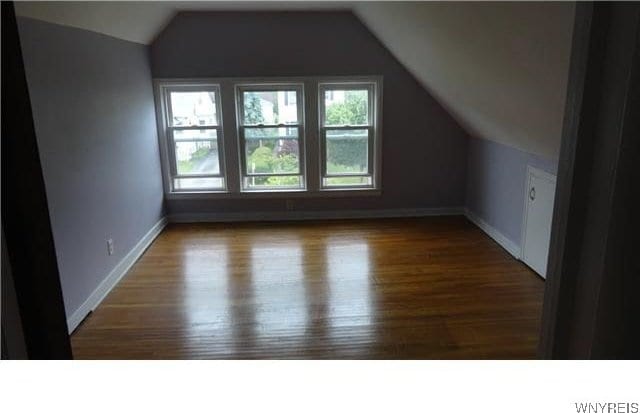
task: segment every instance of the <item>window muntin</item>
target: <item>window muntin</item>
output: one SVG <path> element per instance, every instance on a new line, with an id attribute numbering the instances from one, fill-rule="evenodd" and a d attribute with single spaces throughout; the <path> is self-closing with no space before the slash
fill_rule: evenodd
<path id="1" fill-rule="evenodd" d="M 240 146 L 240 169 L 242 181 L 242 191 L 293 190 L 305 189 L 304 172 L 304 138 L 303 105 L 297 103 L 303 101 L 303 89 L 301 84 L 283 84 L 277 85 L 259 84 L 257 85 L 238 85 L 237 90 L 238 124 L 238 134 Z"/>
<path id="2" fill-rule="evenodd" d="M 319 92 L 321 163 L 321 189 L 362 188 L 375 188 L 374 174 L 376 129 L 376 84 L 372 82 L 362 83 L 343 82 L 339 83 L 320 83 Z"/>
<path id="3" fill-rule="evenodd" d="M 167 140 L 171 186 L 172 192 L 189 191 L 224 191 L 226 187 L 224 175 L 220 95 L 218 85 L 208 85 L 186 86 L 173 85 L 164 87 L 163 94 L 166 109 L 165 122 L 165 135 Z"/>

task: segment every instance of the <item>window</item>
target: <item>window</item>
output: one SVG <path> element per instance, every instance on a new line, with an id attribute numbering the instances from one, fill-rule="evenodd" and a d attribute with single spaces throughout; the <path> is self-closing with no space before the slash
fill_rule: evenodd
<path id="1" fill-rule="evenodd" d="M 167 141 L 167 151 L 169 166 L 170 184 L 172 192 L 189 191 L 224 191 L 226 187 L 224 177 L 222 132 L 219 89 L 217 85 L 175 85 L 164 87 L 162 95 L 164 99 L 164 131 Z"/>
<path id="2" fill-rule="evenodd" d="M 373 77 L 237 79 L 156 80 L 157 114 L 164 186 L 168 198 L 232 197 L 332 197 L 380 194 L 381 148 L 380 121 L 382 78 Z"/>
<path id="3" fill-rule="evenodd" d="M 376 121 L 377 111 L 376 82 L 367 83 L 337 82 L 335 83 L 320 83 L 319 88 L 321 169 L 322 177 L 321 188 L 326 189 L 375 188 L 376 148 L 376 136 L 377 132 Z"/>
<path id="4" fill-rule="evenodd" d="M 270 85 L 240 85 L 237 89 L 238 132 L 240 151 L 240 168 L 243 191 L 288 190 L 299 190 L 305 188 L 304 159 L 304 127 L 302 106 L 296 103 L 303 101 L 301 84 Z"/>

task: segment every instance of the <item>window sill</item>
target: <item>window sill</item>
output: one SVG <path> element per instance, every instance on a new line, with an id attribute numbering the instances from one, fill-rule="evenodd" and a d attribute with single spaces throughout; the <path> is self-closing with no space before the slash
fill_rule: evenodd
<path id="1" fill-rule="evenodd" d="M 359 189 L 349 188 L 347 189 L 322 189 L 318 191 L 298 190 L 266 191 L 247 191 L 238 193 L 226 192 L 175 192 L 165 194 L 165 198 L 170 201 L 175 200 L 225 199 L 288 199 L 319 198 L 369 197 L 374 197 L 383 195 L 381 189 L 375 189 L 367 188 Z"/>

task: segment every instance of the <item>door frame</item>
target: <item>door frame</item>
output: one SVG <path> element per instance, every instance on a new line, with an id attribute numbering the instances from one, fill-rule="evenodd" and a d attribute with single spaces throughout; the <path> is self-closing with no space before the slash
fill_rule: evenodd
<path id="1" fill-rule="evenodd" d="M 557 181 L 538 356 L 547 359 L 638 358 L 640 332 L 637 328 L 640 317 L 634 304 L 637 300 L 634 294 L 640 286 L 632 265 L 637 262 L 630 240 L 640 232 L 635 210 L 639 204 L 638 186 L 631 184 L 640 173 L 632 157 L 639 152 L 637 134 L 640 129 L 640 117 L 636 116 L 640 106 L 640 3 L 577 2 L 576 9 L 567 94 Z"/>
<path id="2" fill-rule="evenodd" d="M 13 342 L 15 347 L 26 351 L 26 357 L 30 359 L 71 359 L 72 355 L 48 206 L 33 117 L 13 2 L 2 2 L 1 8 L 2 12 L 2 80 L 2 118 L 11 122 L 4 121 L 1 126 L 2 200 L 1 210 L 2 241 L 6 249 L 8 260 L 2 260 L 4 278 L 10 263 L 12 280 L 4 279 L 4 283 L 11 281 L 16 295 L 9 312 L 18 314 L 22 325 L 22 336 L 7 325 L 14 320 L 6 319 L 4 310 L 0 322 L 5 343 Z M 6 352 L 4 356 L 20 358 L 25 355 Z M 9 304 L 4 299 L 2 305 Z"/>

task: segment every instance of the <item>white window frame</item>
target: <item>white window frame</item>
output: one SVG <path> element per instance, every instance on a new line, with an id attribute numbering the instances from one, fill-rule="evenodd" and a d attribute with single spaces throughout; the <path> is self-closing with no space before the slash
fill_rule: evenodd
<path id="1" fill-rule="evenodd" d="M 158 82 L 158 97 L 157 108 L 159 112 L 159 130 L 161 137 L 161 155 L 163 159 L 163 165 L 165 172 L 165 191 L 171 193 L 191 193 L 195 192 L 212 193 L 226 193 L 228 186 L 226 175 L 224 141 L 224 133 L 220 87 L 218 83 L 202 82 L 195 83 L 173 82 Z M 173 132 L 184 130 L 215 130 L 219 164 L 219 174 L 182 174 L 178 173 L 175 149 L 176 143 Z M 216 114 L 216 125 L 188 126 L 173 126 L 171 122 L 172 118 L 170 96 L 171 92 L 213 92 L 215 96 Z M 223 187 L 207 188 L 199 188 L 179 189 L 175 188 L 175 179 L 204 179 L 213 178 L 223 179 Z M 202 139 L 206 141 L 213 141 L 213 139 Z"/>
<path id="2" fill-rule="evenodd" d="M 376 197 L 382 195 L 381 178 L 382 157 L 381 153 L 382 137 L 382 76 L 348 76 L 314 77 L 235 78 L 154 78 L 158 135 L 166 200 L 247 199 L 280 199 L 284 200 L 304 198 Z M 299 115 L 300 169 L 304 187 L 287 188 L 243 189 L 243 167 L 241 159 L 244 148 L 240 143 L 240 133 L 239 122 L 241 114 L 239 110 L 238 87 L 247 85 L 288 86 L 295 85 L 302 88 L 302 93 L 295 96 Z M 342 186 L 322 187 L 324 157 L 322 153 L 320 126 L 321 107 L 324 103 L 319 87 L 326 84 L 339 85 L 342 89 L 346 85 L 375 84 L 375 102 L 370 122 L 374 126 L 373 153 L 373 162 L 368 162 L 373 171 L 371 186 Z M 187 189 L 174 191 L 173 184 L 172 148 L 166 128 L 168 118 L 166 96 L 166 89 L 189 87 L 198 90 L 212 86 L 217 90 L 216 100 L 218 145 L 220 164 L 220 176 L 224 179 L 225 189 Z"/>
<path id="3" fill-rule="evenodd" d="M 246 83 L 240 82 L 235 85 L 236 119 L 238 131 L 238 140 L 240 175 L 240 192 L 277 192 L 306 191 L 307 187 L 306 183 L 305 116 L 304 105 L 298 102 L 305 102 L 304 89 L 304 84 L 299 82 L 280 82 L 276 83 L 268 82 L 254 82 Z M 268 129 L 271 128 L 298 128 L 298 161 L 299 168 L 298 173 L 249 173 L 247 168 L 245 130 L 250 129 Z M 244 124 L 244 92 L 278 92 L 280 91 L 295 91 L 296 95 L 297 123 L 293 124 L 276 123 L 272 124 Z M 254 177 L 270 177 L 273 176 L 284 177 L 291 176 L 300 177 L 300 186 L 261 187 L 253 188 L 245 187 L 245 180 Z"/>
<path id="4" fill-rule="evenodd" d="M 380 184 L 381 166 L 381 140 L 380 136 L 381 124 L 381 118 L 379 114 L 381 102 L 381 79 L 377 78 L 369 78 L 371 79 L 353 80 L 349 79 L 320 81 L 318 85 L 318 117 L 319 131 L 320 191 L 378 190 Z M 368 132 L 367 172 L 358 173 L 338 174 L 329 174 L 326 169 L 327 161 L 327 131 L 338 130 L 361 130 L 365 128 Z M 335 91 L 338 90 L 343 91 L 354 90 L 368 90 L 368 123 L 364 125 L 325 125 L 325 92 Z M 341 185 L 325 185 L 325 178 L 341 178 L 345 177 L 367 177 L 371 178 L 371 184 Z"/>

